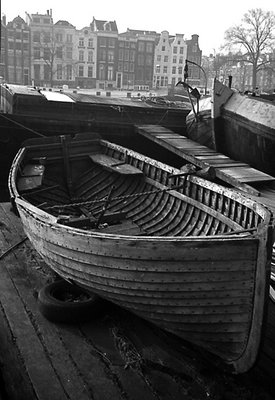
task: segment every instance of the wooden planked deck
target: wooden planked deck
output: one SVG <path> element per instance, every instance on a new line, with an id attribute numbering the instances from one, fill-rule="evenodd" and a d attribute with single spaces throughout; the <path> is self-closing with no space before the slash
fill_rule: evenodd
<path id="1" fill-rule="evenodd" d="M 254 195 L 259 195 L 259 192 L 251 186 L 251 183 L 262 182 L 275 181 L 275 177 L 269 175 L 253 168 L 247 164 L 233 160 L 222 154 L 214 151 L 205 146 L 199 144 L 184 136 L 177 134 L 170 130 L 158 125 L 136 125 L 136 131 L 141 135 L 142 135 L 181 157 L 186 161 L 191 163 L 201 168 L 205 168 L 211 166 L 215 168 L 216 176 L 231 185 Z"/>

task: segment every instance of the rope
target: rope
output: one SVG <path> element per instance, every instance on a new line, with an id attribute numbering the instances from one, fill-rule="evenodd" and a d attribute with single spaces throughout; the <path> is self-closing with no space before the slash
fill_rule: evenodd
<path id="1" fill-rule="evenodd" d="M 28 130 L 35 134 L 36 135 L 41 137 L 45 137 L 46 136 L 32 129 L 27 127 L 20 123 L 13 120 L 14 119 L 7 118 L 9 117 L 2 115 L 4 114 L 0 114 L 3 118 L 8 120 L 8 121 L 12 122 L 17 125 L 23 128 L 24 129 Z"/>
<path id="2" fill-rule="evenodd" d="M 112 201 L 126 200 L 130 198 L 139 197 L 141 196 L 155 194 L 172 190 L 177 190 L 185 186 L 183 185 L 178 185 L 180 186 L 176 186 L 169 188 L 161 189 L 139 193 L 135 193 L 130 195 L 120 196 L 112 198 Z M 62 209 L 68 208 L 71 207 L 77 207 L 89 205 L 107 201 L 105 196 L 104 198 L 95 200 L 92 200 L 84 202 L 77 202 L 61 205 L 56 205 L 45 207 L 45 210 Z"/>

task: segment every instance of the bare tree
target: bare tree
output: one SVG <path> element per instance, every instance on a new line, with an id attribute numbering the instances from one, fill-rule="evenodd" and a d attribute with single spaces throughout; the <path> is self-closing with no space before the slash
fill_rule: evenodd
<path id="1" fill-rule="evenodd" d="M 257 72 L 267 65 L 270 62 L 266 54 L 271 53 L 274 46 L 275 40 L 274 32 L 275 28 L 275 15 L 273 12 L 267 11 L 258 8 L 256 9 L 252 9 L 245 13 L 241 25 L 237 25 L 228 29 L 225 33 L 225 47 L 231 50 L 234 49 L 242 52 L 242 56 L 239 57 L 239 61 L 244 61 L 252 64 L 252 86 L 255 91 L 257 84 Z"/>

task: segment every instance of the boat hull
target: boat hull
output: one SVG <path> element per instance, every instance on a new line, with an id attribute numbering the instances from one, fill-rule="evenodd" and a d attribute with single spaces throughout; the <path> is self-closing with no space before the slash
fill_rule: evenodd
<path id="1" fill-rule="evenodd" d="M 170 190 L 164 185 L 172 174 L 182 174 L 180 171 L 134 152 L 104 141 L 99 142 L 114 157 L 124 153 L 123 162 L 109 165 L 110 157 L 95 154 L 86 149 L 90 141 L 87 136 L 83 146 L 76 138 L 67 143 L 63 150 L 71 155 L 70 163 L 80 173 L 77 178 L 70 174 L 77 181 L 80 195 L 97 192 L 96 199 L 100 198 L 99 183 L 104 187 L 103 196 L 115 180 L 117 189 L 124 192 L 128 187 L 128 195 L 113 197 L 114 211 L 120 207 L 128 212 L 127 233 L 118 233 L 124 224 L 86 230 L 61 222 L 60 215 L 43 210 L 40 197 L 35 200 L 36 192 L 24 192 L 28 178 L 23 171 L 41 171 L 45 167 L 28 164 L 24 168 L 26 149 L 21 150 L 12 165 L 9 181 L 10 192 L 22 221 L 24 229 L 32 244 L 52 270 L 64 278 L 88 289 L 160 327 L 201 348 L 236 372 L 244 372 L 254 364 L 259 348 L 265 301 L 268 291 L 272 245 L 271 215 L 267 209 L 233 191 L 197 177 L 181 178 L 185 184 L 178 190 Z M 49 166 L 47 170 L 53 179 L 60 168 L 51 170 L 62 153 L 62 144 L 48 141 L 45 145 Z M 44 200 L 56 202 L 59 197 L 53 187 L 62 187 L 61 179 L 55 186 L 42 187 L 40 196 L 45 193 Z M 32 148 L 32 143 L 29 150 L 33 161 L 42 155 L 40 146 Z M 135 179 L 123 174 L 141 172 Z M 83 174 L 80 169 L 88 166 L 87 174 Z M 97 140 L 94 147 L 97 151 L 101 148 Z M 93 197 L 88 197 L 91 203 L 97 202 Z M 125 165 L 125 150 L 129 164 Z M 177 230 L 178 235 L 166 233 Z M 157 194 L 150 188 L 157 188 Z M 137 193 L 132 191 L 137 185 Z M 71 178 L 66 182 L 70 186 Z M 29 203 L 33 195 L 33 204 Z M 70 165 L 65 163 L 65 170 Z"/>

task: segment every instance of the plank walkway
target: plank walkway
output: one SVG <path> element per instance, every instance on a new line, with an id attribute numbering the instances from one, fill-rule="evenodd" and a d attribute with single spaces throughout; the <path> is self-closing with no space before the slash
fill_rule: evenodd
<path id="1" fill-rule="evenodd" d="M 136 128 L 137 133 L 158 144 L 164 148 L 172 152 L 186 161 L 195 165 L 200 168 L 204 168 L 211 166 L 215 168 L 216 174 L 217 177 L 235 187 L 254 195 L 259 195 L 259 192 L 251 186 L 252 183 L 259 182 L 275 181 L 275 177 L 269 175 L 253 168 L 247 164 L 242 162 L 233 160 L 228 157 L 205 146 L 199 144 L 184 136 L 177 134 L 170 130 L 158 125 L 137 125 Z"/>
<path id="2" fill-rule="evenodd" d="M 271 400 L 266 388 L 252 379 L 249 375 L 238 377 L 227 375 L 209 364 L 204 356 L 172 336 L 161 331 L 127 312 L 109 304 L 98 318 L 81 325 L 57 324 L 49 322 L 40 314 L 37 304 L 37 293 L 42 286 L 54 280 L 54 276 L 26 238 L 19 219 L 11 212 L 9 203 L 0 203 L 0 399 L 17 400 L 153 400 L 173 400 L 218 399 L 225 395 L 232 400 L 250 399 L 255 392 Z M 132 345 L 136 349 L 140 362 L 131 364 L 130 351 Z M 119 330 L 122 338 L 119 343 L 113 333 L 114 328 Z M 228 397 L 233 392 L 234 397 Z"/>

